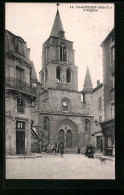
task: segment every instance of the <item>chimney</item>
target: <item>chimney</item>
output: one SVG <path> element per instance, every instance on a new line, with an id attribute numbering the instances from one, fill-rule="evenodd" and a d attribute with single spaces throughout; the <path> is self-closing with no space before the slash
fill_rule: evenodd
<path id="1" fill-rule="evenodd" d="M 97 81 L 97 86 L 101 85 L 100 84 L 100 81 L 98 79 Z"/>

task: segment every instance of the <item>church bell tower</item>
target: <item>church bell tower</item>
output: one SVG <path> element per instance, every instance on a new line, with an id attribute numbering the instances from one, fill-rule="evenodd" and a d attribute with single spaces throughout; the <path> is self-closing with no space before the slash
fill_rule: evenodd
<path id="1" fill-rule="evenodd" d="M 42 69 L 39 74 L 40 78 L 40 81 L 45 89 L 49 88 L 51 89 L 66 90 L 73 91 L 77 91 L 78 89 L 78 78 L 77 67 L 74 62 L 74 57 L 73 42 L 70 41 L 66 39 L 65 34 L 61 20 L 58 8 L 58 3 L 57 6 L 57 10 L 55 18 L 51 32 L 49 38 L 44 42 L 42 50 Z"/>

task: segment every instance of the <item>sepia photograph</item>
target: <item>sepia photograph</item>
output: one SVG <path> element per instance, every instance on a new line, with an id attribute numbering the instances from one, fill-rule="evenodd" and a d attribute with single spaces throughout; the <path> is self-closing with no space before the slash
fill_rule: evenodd
<path id="1" fill-rule="evenodd" d="M 5 3 L 5 179 L 50 179 L 54 180 L 65 179 L 87 180 L 96 179 L 115 180 L 115 35 L 114 16 L 115 7 L 114 3 L 30 3 L 8 3 Z"/>

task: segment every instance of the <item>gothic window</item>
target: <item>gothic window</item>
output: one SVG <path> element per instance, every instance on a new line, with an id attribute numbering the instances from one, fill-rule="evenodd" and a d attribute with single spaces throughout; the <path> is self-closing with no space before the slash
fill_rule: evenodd
<path id="1" fill-rule="evenodd" d="M 43 123 L 43 128 L 44 130 L 48 130 L 49 126 L 49 122 L 48 118 L 44 118 Z"/>
<path id="2" fill-rule="evenodd" d="M 44 84 L 44 72 L 42 72 L 41 83 Z"/>
<path id="3" fill-rule="evenodd" d="M 46 67 L 45 72 L 45 83 L 47 83 L 48 79 L 48 71 Z"/>
<path id="4" fill-rule="evenodd" d="M 89 131 L 90 129 L 90 124 L 89 120 L 85 120 L 85 131 Z"/>
<path id="5" fill-rule="evenodd" d="M 24 113 L 25 109 L 25 105 L 24 101 L 20 98 L 17 98 L 17 112 L 20 113 Z"/>
<path id="6" fill-rule="evenodd" d="M 56 78 L 58 82 L 61 81 L 61 68 L 59 66 L 56 70 Z"/>
<path id="7" fill-rule="evenodd" d="M 67 83 L 71 83 L 72 82 L 72 78 L 70 77 L 72 77 L 72 73 L 70 69 L 67 69 L 66 74 Z"/>
<path id="8" fill-rule="evenodd" d="M 66 47 L 62 45 L 60 47 L 60 61 L 61 61 L 65 62 L 66 60 L 66 55 L 67 51 L 66 53 Z"/>

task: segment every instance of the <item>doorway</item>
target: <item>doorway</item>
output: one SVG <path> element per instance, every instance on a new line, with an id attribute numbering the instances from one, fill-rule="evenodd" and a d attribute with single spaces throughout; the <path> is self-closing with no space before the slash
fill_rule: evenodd
<path id="1" fill-rule="evenodd" d="M 66 134 L 66 147 L 68 148 L 72 148 L 72 134 L 71 130 L 68 130 Z"/>
<path id="2" fill-rule="evenodd" d="M 62 128 L 59 132 L 58 138 L 59 142 L 59 144 L 62 143 L 64 148 L 64 130 Z"/>
<path id="3" fill-rule="evenodd" d="M 25 123 L 23 122 L 17 121 L 16 124 L 16 153 L 19 154 L 24 154 L 25 152 Z"/>

